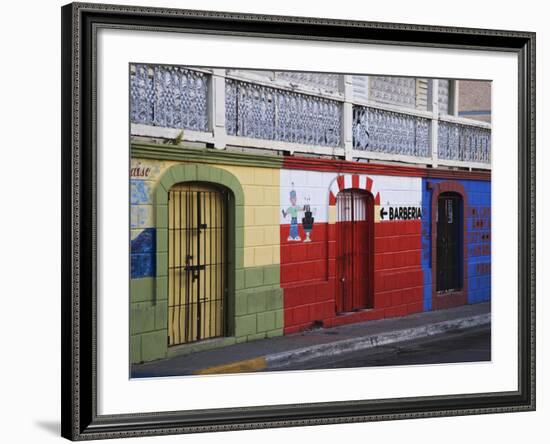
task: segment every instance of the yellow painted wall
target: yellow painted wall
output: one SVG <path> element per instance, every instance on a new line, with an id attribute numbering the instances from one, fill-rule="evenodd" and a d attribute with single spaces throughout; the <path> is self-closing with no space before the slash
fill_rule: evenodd
<path id="1" fill-rule="evenodd" d="M 226 170 L 234 175 L 240 182 L 245 195 L 244 266 L 249 267 L 271 265 L 280 263 L 280 237 L 279 218 L 280 204 L 279 199 L 280 169 L 274 168 L 222 165 L 215 164 L 214 167 Z M 166 161 L 160 161 L 134 158 L 131 162 L 131 168 L 150 169 L 147 177 L 131 177 L 146 180 L 156 184 L 163 174 L 170 166 L 186 162 Z"/>
<path id="2" fill-rule="evenodd" d="M 272 265 L 280 263 L 280 239 L 279 216 L 280 207 L 279 198 L 279 192 L 280 178 L 279 169 L 271 168 L 219 165 L 219 167 L 231 172 L 241 183 L 245 197 L 245 201 L 244 262 L 244 267 Z"/>

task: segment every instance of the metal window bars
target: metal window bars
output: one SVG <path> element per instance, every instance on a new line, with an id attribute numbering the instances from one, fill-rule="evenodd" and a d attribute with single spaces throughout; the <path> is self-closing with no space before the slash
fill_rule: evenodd
<path id="1" fill-rule="evenodd" d="M 168 341 L 170 346 L 218 337 L 226 335 L 227 287 L 227 212 L 231 194 L 224 189 L 197 183 L 175 185 L 169 192 L 168 217 Z"/>

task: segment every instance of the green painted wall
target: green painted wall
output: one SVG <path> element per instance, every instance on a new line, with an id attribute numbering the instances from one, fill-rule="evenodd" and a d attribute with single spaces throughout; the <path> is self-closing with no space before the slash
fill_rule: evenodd
<path id="1" fill-rule="evenodd" d="M 235 329 L 234 334 L 237 342 L 242 342 L 276 336 L 283 335 L 283 294 L 279 284 L 279 274 L 280 266 L 276 264 L 267 266 L 242 269 L 237 271 L 237 282 L 235 294 Z"/>

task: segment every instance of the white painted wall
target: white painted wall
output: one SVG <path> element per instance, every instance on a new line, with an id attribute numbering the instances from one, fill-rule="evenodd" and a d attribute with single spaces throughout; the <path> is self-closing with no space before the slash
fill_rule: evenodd
<path id="1" fill-rule="evenodd" d="M 336 181 L 338 173 L 281 169 L 280 174 L 280 196 L 281 208 L 286 210 L 290 203 L 290 190 L 295 189 L 297 196 L 297 206 L 301 208 L 306 204 L 310 204 L 316 223 L 324 223 L 328 221 L 328 206 L 330 189 L 337 193 Z M 390 207 L 421 207 L 422 193 L 421 187 L 422 183 L 422 178 L 359 174 L 360 185 L 365 184 L 367 176 L 373 181 L 371 191 L 374 197 L 380 193 L 380 205 L 386 209 Z M 351 188 L 351 174 L 345 174 L 345 188 Z M 280 224 L 288 224 L 290 219 L 280 214 Z"/>
<path id="2" fill-rule="evenodd" d="M 290 200 L 290 192 L 293 188 L 296 192 L 297 200 L 296 205 L 302 209 L 305 204 L 309 203 L 316 223 L 326 223 L 328 219 L 328 214 L 329 186 L 336 177 L 337 173 L 327 172 L 323 172 L 292 170 L 281 169 L 280 174 L 280 204 L 282 209 L 285 209 L 291 205 Z M 289 224 L 289 217 L 284 218 L 281 212 L 280 219 L 280 224 Z"/>

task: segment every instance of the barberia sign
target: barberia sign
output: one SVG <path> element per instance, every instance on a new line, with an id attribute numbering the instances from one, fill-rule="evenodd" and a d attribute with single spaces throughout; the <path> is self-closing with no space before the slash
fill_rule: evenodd
<path id="1" fill-rule="evenodd" d="M 380 220 L 416 220 L 422 218 L 422 211 L 421 207 L 390 207 L 386 208 L 382 207 L 380 210 Z"/>

